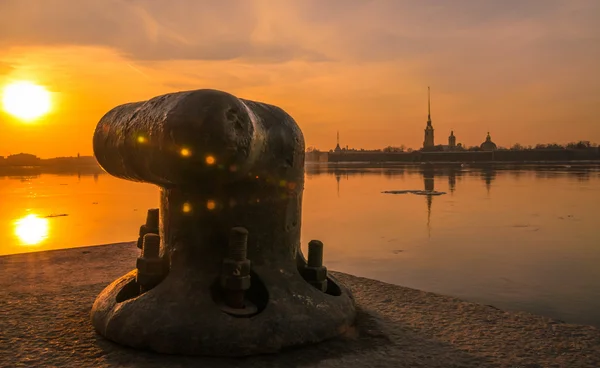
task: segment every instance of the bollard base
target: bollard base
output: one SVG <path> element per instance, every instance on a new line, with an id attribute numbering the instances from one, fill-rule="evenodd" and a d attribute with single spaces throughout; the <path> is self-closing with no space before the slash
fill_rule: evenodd
<path id="1" fill-rule="evenodd" d="M 0 367 L 117 367 L 140 368 L 186 367 L 239 368 L 290 367 L 317 368 L 363 367 L 399 368 L 500 367 L 532 366 L 575 368 L 599 367 L 600 358 L 600 329 L 591 326 L 577 325 L 523 312 L 504 310 L 455 298 L 335 272 L 329 273 L 352 290 L 356 301 L 357 315 L 355 326 L 341 337 L 297 349 L 287 349 L 279 354 L 261 355 L 242 359 L 180 356 L 160 354 L 125 348 L 95 334 L 89 323 L 89 308 L 100 291 L 110 282 L 130 269 L 132 261 L 139 251 L 133 242 L 119 244 L 0 256 L 0 316 L 11 316 L 0 320 Z"/>
<path id="2" fill-rule="evenodd" d="M 341 335 L 352 328 L 356 314 L 353 300 L 348 290 L 331 276 L 327 283 L 333 285 L 334 295 L 321 292 L 305 281 L 298 272 L 259 266 L 253 270 L 253 285 L 270 285 L 268 289 L 250 292 L 255 297 L 266 294 L 268 299 L 251 301 L 247 317 L 230 313 L 211 297 L 211 285 L 205 281 L 212 278 L 192 269 L 184 274 L 171 273 L 156 287 L 140 295 L 133 292 L 135 287 L 136 270 L 132 271 L 112 283 L 97 297 L 91 312 L 92 322 L 97 332 L 106 338 L 120 344 L 136 348 L 171 354 L 217 356 L 244 356 L 266 353 L 273 353 L 287 347 L 316 343 Z"/>

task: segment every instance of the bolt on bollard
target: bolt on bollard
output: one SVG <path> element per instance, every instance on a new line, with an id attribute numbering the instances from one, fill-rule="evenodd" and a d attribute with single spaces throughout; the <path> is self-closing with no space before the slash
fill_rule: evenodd
<path id="1" fill-rule="evenodd" d="M 150 233 L 159 234 L 159 208 L 154 209 L 150 209 L 147 211 L 147 215 L 145 224 L 140 227 L 138 240 L 137 241 L 137 247 L 142 250 L 143 243 L 143 239 L 146 234 Z"/>
<path id="2" fill-rule="evenodd" d="M 228 249 L 228 258 L 229 258 L 235 261 L 245 261 L 247 258 L 247 246 L 248 232 L 245 228 L 241 227 L 235 227 L 231 229 L 230 234 Z"/>
<path id="3" fill-rule="evenodd" d="M 230 232 L 227 256 L 223 261 L 220 282 L 221 287 L 223 291 L 223 297 L 225 306 L 224 310 L 228 313 L 233 314 L 241 314 L 245 315 L 254 312 L 256 308 L 245 298 L 246 292 L 250 287 L 251 283 L 250 268 L 251 270 L 251 262 L 247 258 L 247 247 L 248 231 L 242 227 L 233 227 Z"/>
<path id="4" fill-rule="evenodd" d="M 163 267 L 162 260 L 160 257 L 160 237 L 158 234 L 146 233 L 143 238 L 142 254 L 136 261 L 137 272 L 136 281 L 140 288 L 140 293 L 143 293 L 155 287 L 163 279 Z"/>
<path id="5" fill-rule="evenodd" d="M 319 267 L 323 266 L 323 243 L 318 240 L 311 240 L 308 245 L 308 256 L 307 265 L 310 267 Z"/>
<path id="6" fill-rule="evenodd" d="M 308 245 L 308 257 L 307 264 L 301 271 L 301 273 L 307 282 L 323 292 L 327 292 L 327 268 L 323 266 L 323 243 L 318 240 L 311 240 Z"/>

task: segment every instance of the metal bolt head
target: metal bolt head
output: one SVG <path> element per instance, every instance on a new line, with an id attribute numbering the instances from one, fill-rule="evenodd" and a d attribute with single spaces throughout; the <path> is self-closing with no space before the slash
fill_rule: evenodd
<path id="1" fill-rule="evenodd" d="M 145 258 L 158 258 L 160 250 L 160 235 L 152 233 L 148 233 L 143 236 L 142 254 L 140 255 Z"/>
<path id="2" fill-rule="evenodd" d="M 159 230 L 159 209 L 149 209 L 147 212 L 146 223 L 140 226 L 139 232 L 139 236 L 137 242 L 137 247 L 142 250 L 143 244 L 143 238 L 145 234 L 150 233 L 154 233 L 158 234 Z"/>
<path id="3" fill-rule="evenodd" d="M 137 258 L 136 267 L 138 271 L 138 275 L 161 275 L 163 271 L 163 266 L 161 258 L 145 258 L 139 257 L 141 258 Z"/>
<path id="4" fill-rule="evenodd" d="M 250 260 L 238 261 L 233 260 L 228 258 L 225 258 L 222 263 L 221 274 L 223 276 L 228 276 L 241 277 L 250 275 L 251 264 Z"/>
<path id="5" fill-rule="evenodd" d="M 160 209 L 157 208 L 153 209 L 149 209 L 147 212 L 146 222 L 145 224 L 149 229 L 158 230 L 159 224 L 159 210 Z"/>
<path id="6" fill-rule="evenodd" d="M 307 281 L 312 282 L 320 282 L 326 280 L 327 280 L 327 268 L 322 266 L 320 267 L 305 267 L 301 272 L 302 275 Z"/>
<path id="7" fill-rule="evenodd" d="M 235 227 L 231 229 L 230 234 L 228 250 L 228 258 L 237 261 L 244 261 L 247 257 L 247 246 L 248 232 L 246 228 L 240 227 Z"/>
<path id="8" fill-rule="evenodd" d="M 318 240 L 311 240 L 308 245 L 308 258 L 307 263 L 309 267 L 321 267 L 323 264 L 323 243 Z"/>
<path id="9" fill-rule="evenodd" d="M 323 292 L 326 292 L 328 287 L 328 281 L 326 278 L 325 280 L 317 282 L 310 282 L 311 285 Z"/>
<path id="10" fill-rule="evenodd" d="M 251 276 L 244 276 L 242 277 L 227 277 L 221 278 L 221 285 L 226 292 L 233 291 L 245 291 L 249 289 L 251 285 Z"/>

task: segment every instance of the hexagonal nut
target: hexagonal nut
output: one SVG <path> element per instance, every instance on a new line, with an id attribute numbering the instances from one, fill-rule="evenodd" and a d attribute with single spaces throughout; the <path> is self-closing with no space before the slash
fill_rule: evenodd
<path id="1" fill-rule="evenodd" d="M 251 285 L 251 276 L 244 276 L 240 277 L 234 276 L 223 276 L 220 280 L 221 287 L 226 290 L 239 291 L 244 290 L 248 290 Z"/>
<path id="2" fill-rule="evenodd" d="M 319 282 L 326 281 L 327 279 L 327 268 L 323 266 L 319 267 L 309 267 L 307 266 L 301 270 L 301 273 L 304 279 L 308 282 Z"/>
<path id="3" fill-rule="evenodd" d="M 139 231 L 139 236 L 137 242 L 137 247 L 140 249 L 144 248 L 143 247 L 143 238 L 145 234 L 150 233 L 157 233 L 158 231 L 158 229 L 153 229 L 149 228 L 144 224 L 145 225 L 141 225 Z"/>
<path id="4" fill-rule="evenodd" d="M 147 288 L 151 288 L 157 285 L 162 280 L 162 276 L 158 274 L 150 274 L 138 273 L 136 277 L 136 280 L 139 285 L 144 287 Z"/>
<path id="5" fill-rule="evenodd" d="M 223 259 L 221 275 L 224 276 L 229 276 L 242 277 L 250 275 L 251 264 L 250 260 L 247 259 L 243 261 L 237 261 L 230 259 Z"/>
<path id="6" fill-rule="evenodd" d="M 140 238 L 144 238 L 142 237 L 149 232 L 150 232 L 147 226 L 145 225 L 141 225 L 138 234 Z"/>
<path id="7" fill-rule="evenodd" d="M 328 281 L 326 278 L 325 280 L 316 282 L 309 282 L 310 284 L 323 292 L 325 292 L 327 291 Z"/>
<path id="8" fill-rule="evenodd" d="M 161 275 L 163 271 L 163 263 L 161 258 L 148 258 L 140 257 L 137 258 L 136 267 L 138 271 L 138 274 Z"/>

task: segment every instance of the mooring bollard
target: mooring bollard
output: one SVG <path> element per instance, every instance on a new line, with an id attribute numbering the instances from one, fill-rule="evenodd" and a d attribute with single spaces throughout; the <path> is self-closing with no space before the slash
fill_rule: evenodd
<path id="1" fill-rule="evenodd" d="M 111 175 L 129 180 L 154 184 L 160 188 L 160 209 L 150 209 L 145 224 L 140 228 L 138 245 L 142 250 L 136 269 L 116 280 L 97 297 L 91 312 L 92 324 L 101 335 L 120 344 L 173 354 L 240 356 L 278 351 L 285 347 L 314 343 L 343 334 L 354 323 L 355 307 L 349 291 L 329 274 L 323 264 L 323 242 L 310 241 L 307 261 L 300 250 L 301 208 L 304 179 L 304 139 L 298 125 L 286 112 L 275 106 L 241 99 L 224 92 L 212 90 L 197 90 L 163 95 L 146 101 L 121 105 L 108 112 L 98 123 L 93 140 L 95 155 L 100 165 Z"/>

